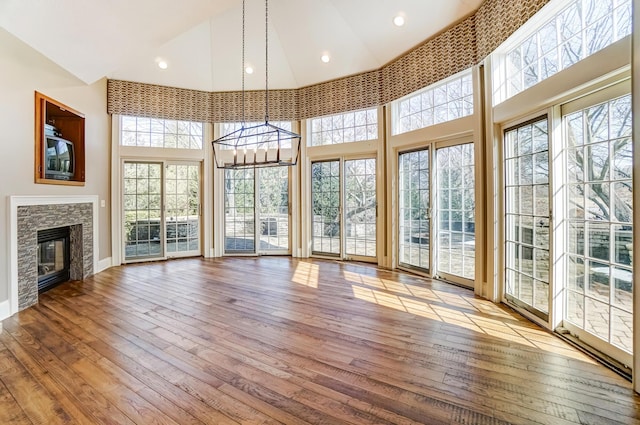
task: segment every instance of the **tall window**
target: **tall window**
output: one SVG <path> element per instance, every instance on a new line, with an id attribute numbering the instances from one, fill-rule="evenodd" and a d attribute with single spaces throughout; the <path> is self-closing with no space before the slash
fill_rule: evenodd
<path id="1" fill-rule="evenodd" d="M 399 262 L 404 265 L 418 267 L 426 270 L 430 270 L 430 183 L 429 174 L 430 162 L 428 149 L 403 153 L 399 154 Z"/>
<path id="2" fill-rule="evenodd" d="M 632 0 L 575 0 L 562 3 L 567 5 L 543 24 L 538 27 L 533 34 L 514 47 L 506 51 L 505 57 L 501 60 L 496 61 L 497 66 L 494 72 L 495 79 L 494 84 L 498 91 L 494 95 L 494 103 L 499 103 L 587 57 L 631 33 L 632 27 Z"/>
<path id="3" fill-rule="evenodd" d="M 612 345 L 627 352 L 632 353 L 632 296 L 633 290 L 632 257 L 633 230 L 632 225 L 632 179 L 631 96 L 627 95 L 574 111 L 563 111 L 563 120 L 567 142 L 568 202 L 568 275 L 566 321 Z"/>
<path id="4" fill-rule="evenodd" d="M 170 163 L 165 166 L 165 221 L 167 254 L 191 252 L 199 253 L 200 235 L 200 163 L 194 163 L 188 164 Z"/>
<path id="5" fill-rule="evenodd" d="M 442 82 L 437 83 L 409 96 L 394 102 L 393 115 L 394 124 L 392 129 L 394 135 L 411 131 L 463 117 L 473 114 L 473 87 L 471 70 L 466 70 Z"/>
<path id="6" fill-rule="evenodd" d="M 340 234 L 341 227 L 340 212 L 340 160 L 333 161 L 312 162 L 311 176 L 312 220 L 313 229 L 312 238 L 312 252 L 339 255 L 341 251 Z"/>
<path id="7" fill-rule="evenodd" d="M 475 277 L 475 186 L 474 163 L 474 147 L 473 143 L 458 145 L 436 149 L 436 173 L 437 183 L 436 187 L 437 217 L 437 268 L 438 274 L 445 277 L 449 275 L 456 276 L 472 281 Z"/>
<path id="8" fill-rule="evenodd" d="M 345 251 L 347 255 L 376 257 L 377 211 L 376 180 L 376 158 L 344 160 L 345 188 L 344 202 L 345 206 L 345 238 L 346 242 Z"/>
<path id="9" fill-rule="evenodd" d="M 123 167 L 123 197 L 125 260 L 135 260 L 147 258 L 155 258 L 163 256 L 162 231 L 162 163 L 135 162 L 126 162 Z"/>
<path id="10" fill-rule="evenodd" d="M 373 140 L 378 139 L 378 123 L 377 108 L 357 111 L 310 119 L 310 146 L 319 146 L 351 142 Z"/>
<path id="11" fill-rule="evenodd" d="M 260 168 L 256 170 L 257 176 L 257 196 L 256 203 L 258 207 L 259 233 L 259 251 L 264 252 L 289 251 L 289 175 L 290 167 L 283 166 Z"/>
<path id="12" fill-rule="evenodd" d="M 505 166 L 505 234 L 506 296 L 508 300 L 534 313 L 546 318 L 549 310 L 550 242 L 549 148 L 548 121 L 545 117 L 534 122 L 525 123 L 515 128 L 505 131 L 504 152 Z"/>
<path id="13" fill-rule="evenodd" d="M 251 168 L 246 168 L 242 169 L 225 169 L 225 243 L 224 245 L 226 253 L 255 253 L 255 192 L 254 173 L 255 169 Z"/>
<path id="14" fill-rule="evenodd" d="M 203 129 L 203 123 L 177 120 L 169 120 L 128 116 L 121 116 L 121 145 L 126 146 L 131 146 L 161 148 L 196 149 L 202 149 L 204 136 Z"/>

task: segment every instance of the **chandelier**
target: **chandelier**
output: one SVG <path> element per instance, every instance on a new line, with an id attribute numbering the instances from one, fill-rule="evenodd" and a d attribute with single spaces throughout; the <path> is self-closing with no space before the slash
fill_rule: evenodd
<path id="1" fill-rule="evenodd" d="M 300 135 L 277 126 L 269 122 L 268 55 L 268 0 L 265 0 L 265 112 L 263 124 L 247 125 L 245 117 L 245 0 L 242 0 L 242 120 L 238 129 L 212 141 L 214 157 L 217 168 L 228 169 L 274 166 L 291 166 L 296 165 L 300 152 Z"/>

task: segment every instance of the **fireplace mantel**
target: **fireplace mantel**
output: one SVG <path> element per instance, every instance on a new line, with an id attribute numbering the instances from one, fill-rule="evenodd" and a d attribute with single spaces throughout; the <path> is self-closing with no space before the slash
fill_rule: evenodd
<path id="1" fill-rule="evenodd" d="M 95 273 L 98 263 L 98 225 L 98 196 L 94 195 L 79 195 L 75 196 L 8 196 L 9 224 L 9 265 L 8 269 L 9 287 L 9 308 L 8 317 L 18 312 L 21 306 L 19 304 L 19 257 L 18 253 L 19 249 L 19 228 L 19 211 L 20 207 L 34 206 L 71 206 L 71 204 L 91 204 L 92 217 L 84 217 L 92 226 L 90 246 L 92 250 L 91 256 L 88 260 L 88 274 Z M 43 228 L 39 224 L 36 219 L 35 227 Z M 38 229 L 34 228 L 29 231 L 37 232 Z M 3 319 L 2 315 L 0 311 L 0 320 Z"/>

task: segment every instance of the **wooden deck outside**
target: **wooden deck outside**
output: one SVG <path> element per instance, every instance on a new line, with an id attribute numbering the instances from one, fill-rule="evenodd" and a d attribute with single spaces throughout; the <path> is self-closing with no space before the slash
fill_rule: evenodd
<path id="1" fill-rule="evenodd" d="M 281 257 L 193 259 L 115 267 L 82 282 L 70 282 L 41 295 L 39 304 L 4 321 L 0 341 L 0 424 L 271 424 L 276 423 L 299 424 L 625 424 L 640 423 L 640 398 L 631 390 L 631 384 L 557 338 L 506 308 L 475 297 L 472 292 L 440 282 L 360 264 Z"/>

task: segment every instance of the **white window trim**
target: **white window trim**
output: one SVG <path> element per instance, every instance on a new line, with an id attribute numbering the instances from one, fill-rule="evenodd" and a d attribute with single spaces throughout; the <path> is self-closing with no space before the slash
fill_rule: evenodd
<path id="1" fill-rule="evenodd" d="M 473 87 L 471 96 L 475 100 L 475 96 L 478 89 L 475 79 L 475 67 L 472 67 L 459 72 L 430 85 L 422 88 L 414 92 L 404 96 L 391 102 L 390 112 L 391 114 L 391 129 L 390 134 L 392 137 L 396 137 L 448 123 L 476 115 L 477 105 L 475 101 L 474 102 L 473 106 L 474 112 L 471 114 L 462 117 L 433 124 L 409 131 L 398 133 L 397 130 L 400 118 L 399 113 L 400 103 L 415 96 L 422 94 L 423 92 L 432 91 L 439 87 L 447 84 L 452 81 L 463 77 L 469 75 L 472 81 L 472 85 Z"/>
<path id="2" fill-rule="evenodd" d="M 362 144 L 376 142 L 381 139 L 381 118 L 380 107 L 373 107 L 369 108 L 357 109 L 335 114 L 325 115 L 317 117 L 312 117 L 305 120 L 306 124 L 306 129 L 304 134 L 306 135 L 306 141 L 305 145 L 310 149 L 326 147 L 336 147 L 351 144 Z M 376 111 L 377 138 L 362 140 L 345 140 L 338 143 L 333 143 L 321 145 L 312 145 L 313 139 L 313 133 L 312 120 L 319 120 L 341 116 L 358 112 L 367 112 L 370 111 Z M 349 129 L 353 127 L 342 127 L 342 130 Z M 365 124 L 365 128 L 374 123 L 368 124 Z"/>
<path id="3" fill-rule="evenodd" d="M 492 61 L 491 76 L 493 89 L 487 92 L 487 96 L 490 96 L 490 104 L 494 106 L 498 106 L 523 92 L 535 87 L 537 89 L 540 84 L 558 74 L 574 68 L 578 64 L 587 60 L 614 45 L 618 44 L 623 40 L 632 38 L 627 36 L 580 60 L 575 64 L 557 72 L 550 77 L 539 82 L 533 86 L 511 96 L 507 94 L 507 83 L 506 68 L 507 54 L 512 50 L 534 34 L 571 4 L 575 0 L 552 0 L 544 6 L 523 25 L 516 30 L 510 37 L 491 53 Z M 600 75 L 604 75 L 603 67 L 611 64 L 605 59 L 601 59 L 596 61 L 591 61 L 597 64 L 592 68 Z M 574 89 L 580 83 L 573 85 Z M 502 83 L 497 87 L 496 82 Z"/>
<path id="4" fill-rule="evenodd" d="M 505 122 L 500 125 L 499 143 L 497 144 L 498 166 L 496 170 L 498 174 L 500 206 L 496 215 L 501 237 L 498 247 L 498 281 L 503 283 L 499 287 L 500 301 L 509 305 L 521 314 L 530 320 L 547 329 L 553 329 L 552 324 L 555 320 L 556 308 L 564 305 L 555 296 L 557 279 L 562 269 L 553 265 L 558 251 L 555 247 L 556 239 L 554 232 L 549 233 L 549 260 L 551 268 L 549 278 L 549 288 L 548 317 L 546 321 L 535 314 L 508 301 L 506 297 L 506 257 L 506 251 L 505 216 L 506 206 L 504 201 L 505 197 L 505 176 L 504 136 L 505 130 L 516 127 L 537 118 L 546 117 L 548 121 L 549 141 L 549 159 L 550 163 L 549 176 L 550 193 L 556 193 L 557 178 L 553 177 L 558 170 L 554 166 L 559 162 L 552 160 L 557 154 L 554 141 L 560 141 L 557 127 L 553 109 L 538 110 L 520 118 Z M 549 223 L 552 230 L 556 221 L 555 210 L 557 196 L 552 196 L 550 200 Z"/>
<path id="5" fill-rule="evenodd" d="M 202 162 L 201 190 L 202 194 L 201 202 L 202 208 L 201 218 L 202 222 L 201 243 L 201 251 L 204 257 L 213 257 L 212 222 L 213 206 L 212 197 L 212 148 L 208 140 L 212 140 L 211 135 L 211 125 L 203 122 L 203 149 L 158 148 L 126 146 L 121 146 L 121 122 L 120 115 L 114 114 L 112 118 L 111 185 L 111 242 L 112 264 L 116 266 L 124 263 L 123 243 L 122 188 L 123 180 L 122 165 L 125 160 L 141 161 L 183 161 Z"/>
<path id="6" fill-rule="evenodd" d="M 554 109 L 557 111 L 556 118 L 558 127 L 558 131 L 564 138 L 562 123 L 562 117 L 571 113 L 627 95 L 631 93 L 631 82 L 629 78 L 619 81 L 616 85 L 604 86 L 598 88 L 588 95 L 582 96 L 558 106 Z M 617 360 L 626 365 L 631 365 L 633 361 L 633 355 L 591 334 L 568 322 L 564 322 L 562 326 L 579 335 L 580 339 L 601 352 Z M 560 262 L 562 274 L 556 273 L 557 278 L 566 277 L 567 263 L 566 255 L 558 255 L 556 260 Z M 558 167 L 566 173 L 564 150 L 564 145 L 562 145 L 563 156 Z M 562 291 L 562 297 L 558 297 L 563 303 L 559 311 L 563 311 L 566 304 L 566 291 Z M 564 315 L 555 318 L 556 326 L 564 320 Z M 560 199 L 556 204 L 564 204 L 560 208 L 566 209 L 564 199 Z M 566 246 L 557 246 L 558 251 L 566 252 Z M 562 182 L 565 187 L 566 176 L 563 176 Z M 637 348 L 634 344 L 633 348 L 637 356 Z M 638 288 L 634 287 L 634 293 L 638 293 Z M 633 282 L 637 281 L 634 272 L 634 277 Z M 634 317 L 638 312 L 634 310 Z M 633 192 L 637 192 L 634 186 Z M 565 288 L 558 288 L 558 291 Z M 567 189 L 561 187 L 563 191 Z M 562 220 L 566 217 L 562 215 Z M 637 225 L 634 221 L 633 226 Z"/>
<path id="7" fill-rule="evenodd" d="M 628 36 L 584 59 L 572 66 L 555 74 L 532 87 L 513 96 L 501 103 L 493 107 L 494 123 L 501 123 L 514 120 L 529 113 L 530 111 L 548 108 L 558 104 L 564 103 L 585 95 L 605 86 L 614 84 L 621 80 L 630 76 L 630 66 L 631 38 Z"/>

